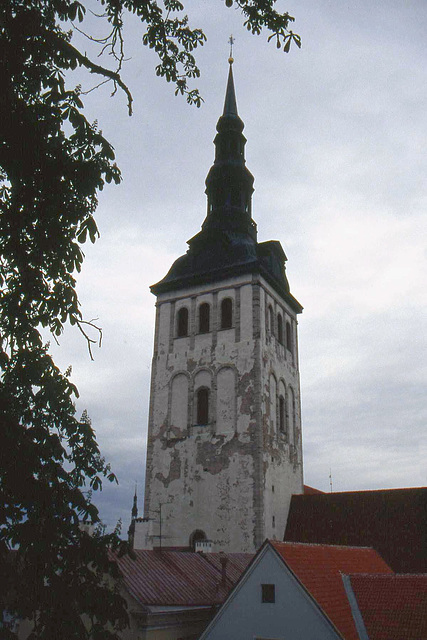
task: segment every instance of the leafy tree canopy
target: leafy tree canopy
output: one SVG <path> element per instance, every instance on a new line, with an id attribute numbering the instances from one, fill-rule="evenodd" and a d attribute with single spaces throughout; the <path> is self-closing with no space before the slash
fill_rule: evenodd
<path id="1" fill-rule="evenodd" d="M 94 217 L 98 193 L 106 183 L 120 183 L 120 172 L 114 161 L 114 149 L 95 125 L 85 119 L 80 88 L 67 88 L 66 75 L 78 66 L 125 93 L 130 114 L 132 110 L 132 94 L 119 75 L 124 61 L 123 17 L 129 11 L 141 21 L 143 44 L 153 49 L 158 58 L 156 73 L 175 85 L 176 93 L 185 95 L 189 103 L 200 105 L 201 96 L 187 83 L 200 75 L 193 52 L 207 40 L 201 28 L 191 28 L 181 1 L 170 0 L 2 0 L 0 10 L 0 392 L 0 563 L 4 633 L 15 638 L 10 620 L 27 618 L 33 621 L 32 639 L 113 638 L 126 623 L 126 608 L 107 577 L 115 572 L 107 548 L 119 546 L 118 533 L 90 536 L 79 526 L 79 521 L 98 523 L 100 518 L 87 490 L 100 490 L 103 480 L 115 481 L 115 476 L 100 454 L 88 416 L 76 417 L 74 401 L 78 394 L 68 375 L 56 368 L 40 333 L 46 328 L 56 340 L 67 322 L 77 327 L 88 340 L 89 351 L 92 343 L 76 292 L 75 273 L 81 270 L 83 258 L 81 245 L 99 235 Z M 292 41 L 300 46 L 299 37 L 289 30 L 293 17 L 275 11 L 275 0 L 235 0 L 247 28 L 258 35 L 265 27 L 278 46 L 288 52 Z M 73 31 L 80 30 L 114 63 L 113 68 L 103 66 L 73 45 Z M 86 30 L 95 17 L 108 26 L 108 36 L 99 40 Z"/>

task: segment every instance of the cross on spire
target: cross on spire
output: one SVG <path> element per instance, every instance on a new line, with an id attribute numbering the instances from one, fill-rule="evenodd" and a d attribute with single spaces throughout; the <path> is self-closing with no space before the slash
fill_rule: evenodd
<path id="1" fill-rule="evenodd" d="M 231 34 L 228 42 L 230 45 L 230 51 L 229 60 L 230 65 L 233 64 L 234 60 L 233 55 L 232 57 L 233 51 L 233 45 L 235 41 L 235 40 Z"/>

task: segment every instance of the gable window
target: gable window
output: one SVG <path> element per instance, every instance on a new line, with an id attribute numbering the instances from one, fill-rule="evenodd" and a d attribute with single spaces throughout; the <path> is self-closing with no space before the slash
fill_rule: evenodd
<path id="1" fill-rule="evenodd" d="M 277 316 L 277 337 L 280 344 L 283 344 L 283 322 L 282 315 L 279 313 Z"/>
<path id="2" fill-rule="evenodd" d="M 261 599 L 262 603 L 275 603 L 275 584 L 261 584 Z"/>
<path id="3" fill-rule="evenodd" d="M 204 303 L 199 306 L 199 333 L 208 333 L 210 330 L 210 307 L 208 303 Z"/>
<path id="4" fill-rule="evenodd" d="M 188 310 L 185 306 L 179 309 L 177 317 L 177 337 L 181 337 L 188 336 Z"/>
<path id="5" fill-rule="evenodd" d="M 288 350 L 292 351 L 292 339 L 291 326 L 289 322 L 287 320 L 286 325 L 286 346 Z"/>
<path id="6" fill-rule="evenodd" d="M 224 298 L 221 303 L 221 329 L 228 329 L 232 327 L 232 298 Z"/>
<path id="7" fill-rule="evenodd" d="M 283 396 L 279 396 L 279 426 L 280 432 L 285 433 L 286 429 L 285 416 L 285 400 Z"/>
<path id="8" fill-rule="evenodd" d="M 198 389 L 196 399 L 197 404 L 196 421 L 197 425 L 207 425 L 209 420 L 209 388 L 203 387 Z"/>

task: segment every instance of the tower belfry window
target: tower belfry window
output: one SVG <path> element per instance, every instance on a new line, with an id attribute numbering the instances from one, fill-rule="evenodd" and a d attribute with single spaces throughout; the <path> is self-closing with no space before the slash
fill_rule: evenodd
<path id="1" fill-rule="evenodd" d="M 292 351 L 292 337 L 291 326 L 290 322 L 287 321 L 286 324 L 286 346 L 288 350 Z"/>
<path id="2" fill-rule="evenodd" d="M 232 302 L 231 298 L 224 298 L 221 303 L 221 329 L 228 329 L 232 327 Z"/>
<path id="3" fill-rule="evenodd" d="M 283 344 L 283 322 L 282 315 L 279 313 L 277 317 L 277 338 L 280 344 Z"/>
<path id="4" fill-rule="evenodd" d="M 210 330 L 210 307 L 208 303 L 202 303 L 199 308 L 199 333 L 208 333 Z"/>
<path id="5" fill-rule="evenodd" d="M 177 317 L 177 337 L 181 337 L 188 336 L 188 311 L 187 307 L 183 307 L 179 309 Z"/>
<path id="6" fill-rule="evenodd" d="M 272 337 L 274 334 L 274 316 L 273 309 L 271 305 L 269 305 L 268 308 L 268 314 L 269 332 Z"/>

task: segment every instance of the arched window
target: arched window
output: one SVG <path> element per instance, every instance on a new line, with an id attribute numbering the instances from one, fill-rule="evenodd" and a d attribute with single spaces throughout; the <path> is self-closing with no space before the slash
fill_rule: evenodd
<path id="1" fill-rule="evenodd" d="M 199 333 L 208 333 L 210 330 L 210 307 L 208 303 L 204 303 L 199 306 Z"/>
<path id="2" fill-rule="evenodd" d="M 191 533 L 189 540 L 189 544 L 190 548 L 194 551 L 197 542 L 206 541 L 207 537 L 204 531 L 197 529 Z"/>
<path id="3" fill-rule="evenodd" d="M 197 397 L 197 406 L 196 421 L 197 425 L 207 425 L 209 421 L 209 391 L 206 387 L 198 388 L 196 399 Z"/>
<path id="4" fill-rule="evenodd" d="M 188 336 L 188 320 L 189 316 L 187 307 L 181 307 L 178 312 L 177 317 L 177 337 L 181 337 Z"/>
<path id="5" fill-rule="evenodd" d="M 290 444 L 295 444 L 295 431 L 296 427 L 295 404 L 295 398 L 293 389 L 289 385 L 288 392 L 288 410 L 289 414 L 288 423 L 289 427 L 288 428 L 288 435 Z"/>
<path id="6" fill-rule="evenodd" d="M 221 329 L 228 329 L 232 327 L 232 298 L 224 298 L 221 303 Z"/>
<path id="7" fill-rule="evenodd" d="M 274 334 L 274 316 L 273 309 L 271 305 L 269 305 L 268 308 L 268 319 L 269 327 L 268 327 L 270 335 L 273 336 Z"/>
<path id="8" fill-rule="evenodd" d="M 282 315 L 279 313 L 277 316 L 277 337 L 280 344 L 283 344 L 283 322 Z"/>
<path id="9" fill-rule="evenodd" d="M 286 413 L 285 406 L 285 400 L 282 394 L 279 398 L 279 426 L 280 432 L 285 433 L 286 431 L 286 422 L 285 411 Z"/>
<path id="10" fill-rule="evenodd" d="M 292 351 L 292 337 L 291 326 L 290 322 L 287 321 L 286 324 L 286 346 L 288 350 Z"/>

